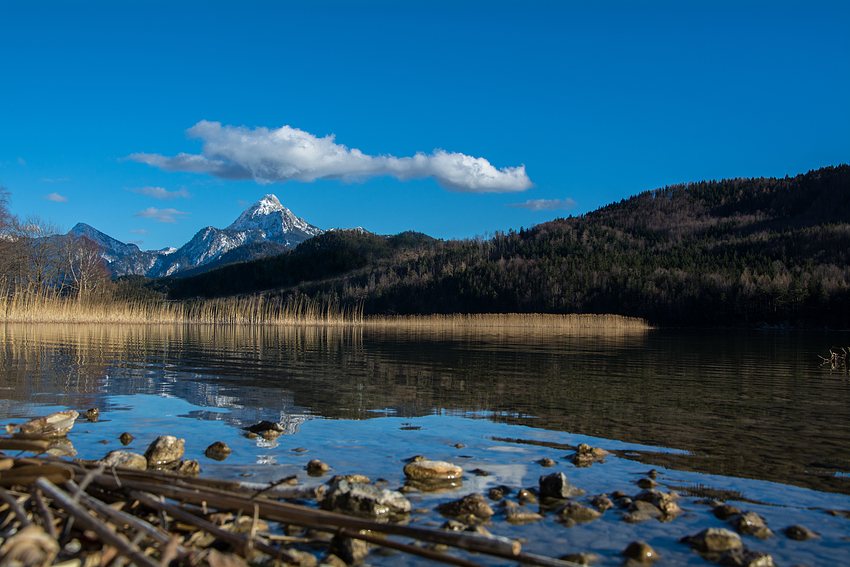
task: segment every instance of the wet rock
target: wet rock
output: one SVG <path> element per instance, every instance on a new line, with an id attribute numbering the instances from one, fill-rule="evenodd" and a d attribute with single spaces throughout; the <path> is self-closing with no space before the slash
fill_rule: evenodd
<path id="1" fill-rule="evenodd" d="M 147 469 L 147 459 L 143 456 L 135 453 L 124 451 L 111 451 L 99 462 L 109 467 L 120 467 L 132 469 L 143 470 Z"/>
<path id="2" fill-rule="evenodd" d="M 430 459 L 422 455 L 415 455 L 415 456 L 405 459 L 405 462 L 411 463 L 414 462 L 426 461 Z"/>
<path id="3" fill-rule="evenodd" d="M 489 476 L 492 474 L 491 473 L 485 470 L 479 469 L 481 468 L 477 468 L 471 471 L 470 471 L 473 475 L 484 477 Z"/>
<path id="4" fill-rule="evenodd" d="M 435 508 L 443 516 L 465 519 L 472 517 L 483 520 L 486 520 L 493 516 L 494 512 L 483 496 L 477 493 L 472 493 L 458 500 L 441 504 Z"/>
<path id="5" fill-rule="evenodd" d="M 350 483 L 354 483 L 371 484 L 371 479 L 363 475 L 359 474 L 351 474 L 347 475 L 335 475 L 326 483 L 331 485 L 342 480 L 345 480 Z"/>
<path id="6" fill-rule="evenodd" d="M 488 492 L 488 498 L 494 501 L 499 501 L 504 498 L 506 493 L 502 491 L 500 487 L 493 487 Z"/>
<path id="7" fill-rule="evenodd" d="M 714 507 L 713 514 L 719 519 L 724 521 L 742 513 L 742 511 L 736 507 L 732 505 L 726 504 L 722 504 Z"/>
<path id="8" fill-rule="evenodd" d="M 627 546 L 621 553 L 626 558 L 640 565 L 650 565 L 660 558 L 660 554 L 651 547 L 648 543 L 641 541 L 634 541 Z"/>
<path id="9" fill-rule="evenodd" d="M 801 525 L 792 525 L 781 531 L 789 538 L 798 541 L 804 541 L 817 537 L 821 534 L 816 533 Z"/>
<path id="10" fill-rule="evenodd" d="M 560 521 L 571 520 L 577 523 L 588 523 L 598 518 L 602 515 L 599 511 L 576 502 L 569 502 L 557 512 Z"/>
<path id="11" fill-rule="evenodd" d="M 635 511 L 627 514 L 623 515 L 622 520 L 627 523 L 634 524 L 640 523 L 652 520 L 660 516 L 652 516 L 644 512 Z"/>
<path id="12" fill-rule="evenodd" d="M 307 463 L 306 468 L 307 472 L 309 476 L 321 476 L 330 470 L 330 466 L 318 459 L 312 459 Z"/>
<path id="13" fill-rule="evenodd" d="M 347 563 L 341 558 L 334 554 L 330 553 L 330 554 L 325 555 L 321 562 L 321 566 L 336 567 L 347 567 Z"/>
<path id="14" fill-rule="evenodd" d="M 723 552 L 732 549 L 744 547 L 739 535 L 733 531 L 723 528 L 708 528 L 694 535 L 684 537 L 678 540 L 689 545 L 696 550 L 707 552 Z"/>
<path id="15" fill-rule="evenodd" d="M 665 493 L 661 491 L 650 489 L 642 492 L 635 496 L 635 501 L 639 501 L 650 502 L 660 510 L 665 516 L 674 516 L 683 512 L 676 502 L 678 495 L 671 493 Z"/>
<path id="16" fill-rule="evenodd" d="M 655 505 L 647 501 L 635 500 L 629 508 L 629 512 L 639 514 L 653 518 L 660 518 L 664 513 Z"/>
<path id="17" fill-rule="evenodd" d="M 563 555 L 559 559 L 573 563 L 578 565 L 587 566 L 597 563 L 600 559 L 598 554 L 586 552 L 576 553 Z"/>
<path id="18" fill-rule="evenodd" d="M 652 489 L 662 485 L 661 484 L 649 478 L 642 478 L 637 481 L 637 485 L 641 488 L 646 489 Z"/>
<path id="19" fill-rule="evenodd" d="M 134 439 L 133 435 L 127 432 L 123 432 L 119 437 L 121 444 L 125 446 L 130 444 Z"/>
<path id="20" fill-rule="evenodd" d="M 465 447 L 465 445 L 461 443 L 458 443 L 454 445 L 455 448 L 460 449 Z"/>
<path id="21" fill-rule="evenodd" d="M 504 508 L 504 517 L 507 522 L 513 524 L 521 524 L 533 522 L 541 520 L 543 516 L 525 507 L 513 506 Z"/>
<path id="22" fill-rule="evenodd" d="M 66 435 L 72 428 L 76 419 L 80 416 L 78 412 L 70 410 L 66 411 L 56 412 L 47 416 L 30 420 L 18 426 L 18 432 L 25 434 L 41 435 L 49 437 L 61 437 Z"/>
<path id="23" fill-rule="evenodd" d="M 264 420 L 258 423 L 245 428 L 244 429 L 250 432 L 258 435 L 262 435 L 266 432 L 271 431 L 277 433 L 278 435 L 284 433 L 285 430 L 283 428 L 279 423 L 272 422 Z"/>
<path id="24" fill-rule="evenodd" d="M 585 491 L 570 484 L 564 473 L 551 473 L 553 474 L 539 477 L 539 494 L 541 498 L 549 497 L 554 498 L 573 498 L 585 494 Z"/>
<path id="25" fill-rule="evenodd" d="M 184 446 L 185 440 L 168 435 L 163 435 L 156 438 L 150 445 L 144 454 L 149 466 L 155 466 L 173 462 L 178 460 L 184 455 Z"/>
<path id="26" fill-rule="evenodd" d="M 651 479 L 656 479 L 658 475 L 658 473 L 656 469 L 650 469 L 652 470 L 648 471 L 647 476 Z"/>
<path id="27" fill-rule="evenodd" d="M 410 502 L 400 492 L 379 488 L 365 483 L 350 483 L 344 479 L 330 487 L 321 502 L 322 509 L 361 516 L 376 517 L 393 514 L 409 512 L 411 508 Z"/>
<path id="28" fill-rule="evenodd" d="M 91 408 L 84 413 L 84 417 L 90 422 L 98 422 L 99 416 L 99 408 Z"/>
<path id="29" fill-rule="evenodd" d="M 736 548 L 724 552 L 719 561 L 720 565 L 727 567 L 774 567 L 772 556 L 763 552 L 759 551 L 741 548 Z"/>
<path id="30" fill-rule="evenodd" d="M 329 550 L 331 553 L 337 556 L 349 565 L 362 562 L 368 555 L 372 547 L 372 545 L 362 540 L 336 536 L 332 541 Z M 361 530 L 361 533 L 370 533 L 365 530 Z"/>
<path id="31" fill-rule="evenodd" d="M 404 467 L 403 471 L 407 478 L 414 480 L 451 480 L 460 478 L 463 473 L 462 469 L 458 466 L 444 461 L 417 460 L 411 462 Z"/>
<path id="32" fill-rule="evenodd" d="M 551 467 L 555 465 L 556 463 L 553 459 L 549 458 L 545 458 L 538 461 L 539 464 L 544 467 Z"/>
<path id="33" fill-rule="evenodd" d="M 590 502 L 598 511 L 603 512 L 614 507 L 614 502 L 609 497 L 604 495 L 593 497 Z"/>
<path id="34" fill-rule="evenodd" d="M 728 522 L 739 534 L 746 535 L 755 535 L 760 539 L 767 539 L 772 533 L 768 528 L 763 518 L 754 512 L 747 512 L 731 517 Z"/>
<path id="35" fill-rule="evenodd" d="M 581 468 L 585 468 L 591 466 L 595 461 L 591 454 L 575 453 L 570 460 L 576 467 Z"/>
<path id="36" fill-rule="evenodd" d="M 217 461 L 224 461 L 231 453 L 230 449 L 224 442 L 218 441 L 206 448 L 205 453 L 204 453 L 206 457 Z"/>

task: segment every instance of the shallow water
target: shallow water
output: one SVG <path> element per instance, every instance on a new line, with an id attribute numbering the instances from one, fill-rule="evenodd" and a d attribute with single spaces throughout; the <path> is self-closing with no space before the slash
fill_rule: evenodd
<path id="1" fill-rule="evenodd" d="M 8 325 L 0 328 L 0 417 L 5 425 L 60 409 L 101 409 L 98 423 L 79 422 L 69 436 L 80 458 L 96 458 L 121 446 L 116 437 L 127 430 L 137 437 L 127 449 L 142 453 L 153 438 L 166 433 L 186 438 L 186 458 L 199 459 L 205 476 L 270 481 L 298 472 L 303 482 L 323 482 L 306 476 L 302 467 L 313 457 L 331 464 L 334 473 L 359 473 L 387 479 L 393 489 L 403 485 L 403 459 L 418 454 L 457 463 L 467 471 L 462 488 L 447 494 L 413 494 L 414 506 L 432 509 L 438 503 L 496 486 L 533 487 L 541 474 L 562 470 L 574 484 L 594 494 L 617 490 L 636 495 L 635 481 L 651 468 L 658 469 L 663 485 L 687 495 L 680 505 L 687 512 L 670 523 L 627 524 L 611 509 L 600 520 L 568 529 L 551 519 L 523 526 L 509 526 L 497 514 L 488 529 L 497 534 L 526 538 L 525 551 L 553 556 L 580 551 L 596 551 L 603 565 L 622 562 L 616 553 L 636 539 L 647 540 L 672 564 L 706 564 L 675 538 L 722 525 L 697 498 L 708 494 L 765 516 L 774 531 L 799 522 L 822 535 L 816 540 L 796 543 L 780 534 L 764 542 L 744 536 L 748 547 L 769 552 L 779 564 L 839 564 L 850 552 L 850 520 L 820 509 L 850 510 L 850 376 L 821 367 L 819 358 L 833 346 L 850 346 L 850 335 L 832 333 L 655 331 L 635 334 L 578 335 L 524 330 L 507 332 L 379 331 L 326 328 L 239 329 L 205 326 L 170 327 L 40 326 Z M 577 469 L 565 457 L 582 441 L 613 452 L 604 463 Z M 265 419 L 281 423 L 289 433 L 272 442 L 246 439 L 241 428 Z M 235 451 L 222 464 L 202 456 L 205 447 L 221 439 Z M 438 525 L 443 519 L 434 513 L 414 515 L 413 522 Z M 399 556 L 370 558 L 371 564 L 399 564 Z M 558 461 L 551 470 L 536 464 L 544 456 Z M 487 470 L 492 476 L 475 476 L 474 469 Z"/>

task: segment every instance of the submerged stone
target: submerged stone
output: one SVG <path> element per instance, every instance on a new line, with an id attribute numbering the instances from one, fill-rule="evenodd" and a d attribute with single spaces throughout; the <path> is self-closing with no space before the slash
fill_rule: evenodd
<path id="1" fill-rule="evenodd" d="M 569 502 L 557 512 L 560 520 L 571 520 L 577 523 L 587 523 L 599 518 L 602 514 L 598 511 L 592 508 L 583 505 L 577 502 Z"/>
<path id="2" fill-rule="evenodd" d="M 718 519 L 723 520 L 727 520 L 732 517 L 742 513 L 740 509 L 732 505 L 726 504 L 722 504 L 717 506 L 713 509 L 713 513 Z"/>
<path id="3" fill-rule="evenodd" d="M 543 519 L 542 515 L 531 510 L 526 507 L 514 506 L 509 506 L 504 508 L 504 514 L 506 522 L 513 524 L 520 524 L 534 522 Z"/>
<path id="4" fill-rule="evenodd" d="M 321 476 L 330 470 L 330 466 L 318 459 L 312 459 L 307 463 L 306 468 L 307 472 L 309 476 Z"/>
<path id="5" fill-rule="evenodd" d="M 816 533 L 801 525 L 793 525 L 782 530 L 783 532 L 788 538 L 799 541 L 803 541 L 818 537 L 820 534 Z"/>

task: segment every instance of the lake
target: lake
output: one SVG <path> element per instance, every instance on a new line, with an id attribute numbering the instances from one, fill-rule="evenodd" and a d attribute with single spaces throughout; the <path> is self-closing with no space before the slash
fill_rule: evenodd
<path id="1" fill-rule="evenodd" d="M 748 547 L 770 553 L 778 564 L 836 565 L 850 556 L 850 518 L 827 510 L 850 511 L 850 375 L 820 365 L 831 347 L 850 347 L 850 334 L 830 332 L 661 330 L 582 334 L 525 329 L 174 326 L 18 325 L 0 326 L 0 424 L 17 423 L 61 409 L 100 409 L 98 422 L 79 421 L 69 436 L 78 457 L 92 460 L 122 446 L 117 437 L 126 430 L 136 437 L 126 449 L 141 453 L 156 436 L 169 433 L 186 439 L 186 458 L 199 460 L 203 476 L 271 481 L 298 472 L 302 481 L 320 483 L 303 472 L 305 462 L 317 457 L 332 466 L 331 474 L 359 473 L 388 480 L 391 489 L 404 485 L 403 460 L 417 454 L 453 462 L 467 471 L 461 488 L 450 493 L 410 493 L 414 506 L 432 509 L 439 503 L 497 486 L 536 487 L 539 475 L 561 472 L 591 495 L 620 490 L 632 496 L 641 490 L 633 483 L 654 468 L 664 489 L 681 492 L 684 514 L 667 524 L 655 520 L 630 525 L 613 509 L 596 521 L 567 528 L 551 519 L 514 527 L 495 515 L 488 529 L 496 534 L 527 539 L 523 550 L 553 556 L 582 551 L 597 552 L 600 565 L 620 565 L 619 551 L 638 538 L 652 544 L 670 564 L 707 564 L 676 538 L 724 525 L 701 500 L 714 497 L 763 516 L 774 531 L 800 523 L 822 535 L 801 543 L 779 533 L 765 541 L 742 535 Z M 575 467 L 567 457 L 580 442 L 608 450 L 611 456 L 588 467 Z M 246 438 L 243 428 L 263 420 L 281 423 L 286 433 L 273 441 Z M 223 463 L 204 457 L 205 447 L 222 440 L 234 451 Z M 439 525 L 444 519 L 434 512 L 413 517 L 423 525 Z M 399 565 L 399 557 L 375 556 L 369 564 Z M 537 462 L 544 457 L 556 460 L 554 468 L 544 468 Z"/>

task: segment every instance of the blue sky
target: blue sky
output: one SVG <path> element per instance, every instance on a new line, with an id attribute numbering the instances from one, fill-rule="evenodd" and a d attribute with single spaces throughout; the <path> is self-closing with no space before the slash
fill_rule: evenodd
<path id="1" fill-rule="evenodd" d="M 447 2 L 226 2 L 207 1 L 45 2 L 0 0 L 0 182 L 10 190 L 12 213 L 37 214 L 66 228 L 83 221 L 122 241 L 137 241 L 144 250 L 181 245 L 204 226 L 227 227 L 247 205 L 272 192 L 298 216 L 321 228 L 360 226 L 383 235 L 415 229 L 446 240 L 529 226 L 559 217 L 581 214 L 645 190 L 681 182 L 739 177 L 786 176 L 850 160 L 850 1 L 719 1 Z"/>

